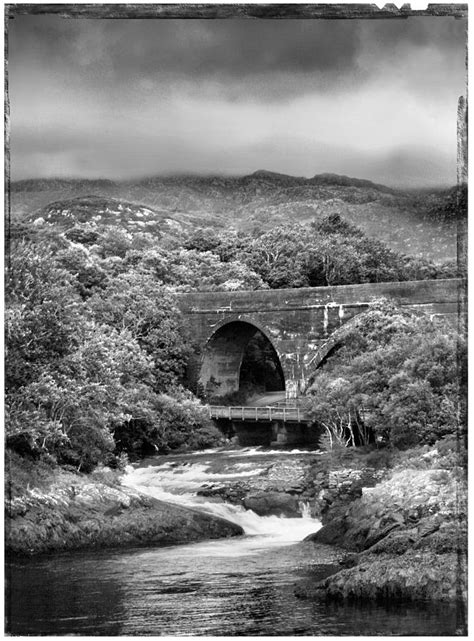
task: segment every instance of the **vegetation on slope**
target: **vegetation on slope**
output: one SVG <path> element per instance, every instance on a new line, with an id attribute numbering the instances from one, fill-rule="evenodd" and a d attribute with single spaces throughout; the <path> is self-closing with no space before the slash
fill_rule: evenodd
<path id="1" fill-rule="evenodd" d="M 281 225 L 296 223 L 309 224 L 331 214 L 339 214 L 350 223 L 357 226 L 370 238 L 381 240 L 393 250 L 438 261 L 454 259 L 456 255 L 456 216 L 450 215 L 450 203 L 456 200 L 456 189 L 402 192 L 363 180 L 342 176 L 323 174 L 309 179 L 283 175 L 265 171 L 258 171 L 251 175 L 240 177 L 206 176 L 185 176 L 152 177 L 134 181 L 80 180 L 69 179 L 25 180 L 12 183 L 11 196 L 13 217 L 15 221 L 47 220 L 67 223 L 73 212 L 112 223 L 114 218 L 127 227 L 158 230 L 162 226 L 172 226 L 177 231 L 206 226 L 222 230 L 231 227 L 236 231 L 259 234 Z M 123 219 L 123 212 L 128 209 L 132 212 L 130 222 Z"/>

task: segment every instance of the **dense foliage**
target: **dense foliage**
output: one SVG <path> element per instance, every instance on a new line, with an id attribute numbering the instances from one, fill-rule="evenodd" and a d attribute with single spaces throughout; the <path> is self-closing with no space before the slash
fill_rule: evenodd
<path id="1" fill-rule="evenodd" d="M 21 242 L 13 248 L 6 284 L 6 374 L 7 446 L 23 454 L 48 456 L 59 462 L 71 464 L 82 470 L 89 470 L 99 462 L 113 463 L 121 450 L 142 452 L 171 449 L 182 445 L 205 446 L 217 442 L 219 434 L 206 417 L 198 401 L 189 397 L 180 384 L 187 352 L 180 330 L 179 314 L 170 295 L 161 284 L 146 274 L 129 272 L 115 275 L 113 267 L 95 264 L 104 274 L 104 279 L 90 281 L 88 287 L 80 277 L 90 256 L 71 262 L 66 250 L 44 243 Z M 74 257 L 81 256 L 81 250 L 74 247 L 68 250 Z M 129 432 L 128 440 L 120 439 L 125 430 Z M 74 273 L 65 268 L 74 263 Z"/>
<path id="2" fill-rule="evenodd" d="M 306 225 L 296 224 L 277 225 L 268 231 L 251 233 L 231 229 L 218 231 L 213 228 L 192 228 L 177 235 L 168 232 L 128 231 L 122 227 L 103 224 L 77 223 L 60 234 L 49 227 L 42 225 L 32 229 L 16 228 L 16 235 L 35 239 L 47 237 L 49 243 L 57 245 L 59 263 L 76 276 L 76 284 L 82 297 L 87 297 L 94 290 L 103 288 L 108 276 L 131 271 L 146 274 L 174 291 L 226 291 L 252 289 L 337 285 L 372 282 L 417 280 L 456 277 L 458 268 L 455 262 L 435 263 L 420 257 L 409 257 L 393 251 L 380 241 L 367 236 L 355 226 L 344 221 L 339 214 L 335 213 Z"/>
<path id="3" fill-rule="evenodd" d="M 367 443 L 371 438 L 401 448 L 419 444 L 430 444 L 447 435 L 455 435 L 459 429 L 458 386 L 458 354 L 464 350 L 456 330 L 423 314 L 416 315 L 398 308 L 385 300 L 373 304 L 369 311 L 356 317 L 338 332 L 335 352 L 315 374 L 311 390 L 311 412 L 314 419 L 326 429 L 326 437 L 331 443 L 348 444 Z"/>
<path id="4" fill-rule="evenodd" d="M 278 226 L 262 234 L 253 236 L 232 232 L 217 233 L 211 229 L 204 230 L 200 229 L 191 234 L 185 245 L 189 249 L 200 253 L 202 258 L 210 252 L 229 265 L 238 262 L 260 277 L 265 286 L 272 288 L 288 288 L 312 286 L 342 285 L 356 283 L 446 278 L 455 277 L 458 270 L 454 262 L 435 264 L 425 259 L 408 257 L 394 252 L 381 242 L 366 236 L 356 227 L 347 223 L 336 213 L 306 226 L 297 224 Z M 248 281 L 245 288 L 258 288 L 257 284 L 251 287 Z"/>
<path id="5" fill-rule="evenodd" d="M 308 225 L 288 224 L 257 234 L 207 228 L 190 229 L 179 237 L 168 232 L 130 231 L 108 224 L 78 222 L 64 231 L 47 224 L 18 227 L 9 250 L 6 280 L 6 373 L 7 446 L 22 454 L 39 456 L 90 471 L 98 462 L 115 463 L 123 451 L 137 455 L 183 447 L 204 447 L 219 442 L 220 434 L 208 420 L 199 401 L 181 386 L 189 349 L 181 332 L 179 314 L 173 298 L 176 292 L 196 290 L 207 291 L 337 285 L 350 283 L 451 277 L 456 275 L 455 264 L 439 265 L 397 254 L 334 214 Z M 347 439 L 347 427 L 359 426 L 352 442 L 365 442 L 373 432 L 397 445 L 430 441 L 455 429 L 455 371 L 453 356 L 456 339 L 425 319 L 415 319 L 381 306 L 343 330 L 343 347 L 327 367 L 316 374 L 314 416 L 322 424 L 331 425 L 332 433 Z M 282 389 L 281 376 L 270 353 L 256 340 L 250 346 L 242 370 L 251 389 Z"/>

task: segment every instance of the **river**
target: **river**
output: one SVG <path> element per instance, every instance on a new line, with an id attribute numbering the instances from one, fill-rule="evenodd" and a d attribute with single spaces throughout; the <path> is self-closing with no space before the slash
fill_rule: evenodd
<path id="1" fill-rule="evenodd" d="M 321 577 L 329 572 L 341 554 L 334 548 L 301 541 L 305 536 L 319 528 L 320 523 L 308 515 L 306 506 L 301 505 L 302 518 L 261 517 L 240 507 L 199 497 L 195 492 L 205 483 L 259 475 L 263 465 L 274 457 L 285 458 L 304 457 L 307 453 L 296 451 L 282 453 L 249 448 L 244 450 L 215 451 L 177 456 L 156 456 L 128 469 L 124 483 L 158 498 L 192 506 L 239 523 L 244 528 L 245 536 L 215 541 L 168 547 L 67 553 L 14 561 L 8 570 L 9 596 L 7 611 L 11 633 L 17 635 L 194 636 L 272 636 L 419 635 L 442 636 L 455 634 L 456 610 L 399 604 L 390 607 L 374 604 L 329 604 L 298 598 L 295 594 L 295 585 L 317 571 Z"/>

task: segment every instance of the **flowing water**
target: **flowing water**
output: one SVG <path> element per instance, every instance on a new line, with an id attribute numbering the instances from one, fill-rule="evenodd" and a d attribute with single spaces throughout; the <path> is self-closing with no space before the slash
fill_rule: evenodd
<path id="1" fill-rule="evenodd" d="M 207 542 L 157 548 L 116 550 L 46 555 L 36 559 L 15 561 L 9 569 L 9 601 L 7 609 L 11 633 L 18 635 L 188 636 L 193 635 L 215 636 L 372 635 L 453 635 L 456 629 L 456 611 L 450 608 L 434 609 L 404 605 L 389 607 L 371 604 L 344 605 L 317 602 L 295 597 L 295 585 L 316 572 L 322 577 L 332 570 L 339 554 L 333 547 L 301 542 L 303 538 L 320 527 L 320 523 L 309 516 L 305 505 L 301 505 L 302 518 L 261 517 L 240 507 L 199 497 L 195 493 L 205 483 L 256 476 L 273 456 L 288 458 L 306 456 L 301 452 L 265 452 L 258 448 L 236 451 L 211 451 L 195 455 L 156 457 L 128 470 L 124 483 L 158 498 L 194 507 L 238 523 L 244 528 L 245 536 Z"/>

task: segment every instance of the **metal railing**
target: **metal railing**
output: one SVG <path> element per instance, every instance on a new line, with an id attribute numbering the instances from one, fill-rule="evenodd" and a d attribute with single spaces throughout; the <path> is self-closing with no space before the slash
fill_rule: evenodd
<path id="1" fill-rule="evenodd" d="M 223 406 L 208 406 L 210 418 L 223 418 L 231 420 L 252 421 L 269 421 L 278 420 L 286 422 L 308 422 L 308 417 L 305 411 L 298 407 L 287 407 L 269 406 L 265 407 Z"/>

